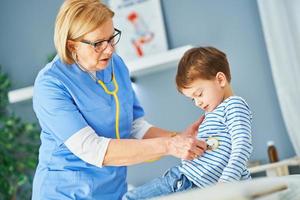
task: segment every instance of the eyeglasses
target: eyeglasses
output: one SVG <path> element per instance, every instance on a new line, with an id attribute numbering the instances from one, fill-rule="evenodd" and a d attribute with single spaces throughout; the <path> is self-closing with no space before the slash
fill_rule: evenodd
<path id="1" fill-rule="evenodd" d="M 121 31 L 115 28 L 114 27 L 115 32 L 114 32 L 113 36 L 112 36 L 107 40 L 102 40 L 93 42 L 85 40 L 81 40 L 80 42 L 83 43 L 88 44 L 94 47 L 95 51 L 99 53 L 103 52 L 108 46 L 109 43 L 113 48 L 119 42 L 121 35 Z"/>

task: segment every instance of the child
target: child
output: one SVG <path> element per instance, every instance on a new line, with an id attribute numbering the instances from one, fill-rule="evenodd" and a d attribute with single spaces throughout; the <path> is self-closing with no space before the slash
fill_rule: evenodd
<path id="1" fill-rule="evenodd" d="M 207 151 L 200 157 L 193 160 L 182 160 L 181 164 L 170 169 L 161 177 L 155 179 L 147 183 L 128 192 L 123 196 L 123 200 L 140 199 L 144 199 L 164 195 L 197 187 L 202 188 L 218 183 L 230 182 L 234 181 L 250 179 L 250 174 L 246 166 L 248 160 L 252 151 L 251 136 L 251 112 L 247 104 L 244 99 L 238 96 L 234 96 L 233 91 L 230 85 L 231 78 L 229 65 L 225 54 L 217 49 L 212 47 L 200 47 L 188 50 L 180 60 L 177 72 L 176 79 L 177 89 L 185 96 L 192 99 L 196 106 L 205 111 L 205 118 L 199 128 L 198 135 L 198 139 L 206 140 L 208 147 Z"/>

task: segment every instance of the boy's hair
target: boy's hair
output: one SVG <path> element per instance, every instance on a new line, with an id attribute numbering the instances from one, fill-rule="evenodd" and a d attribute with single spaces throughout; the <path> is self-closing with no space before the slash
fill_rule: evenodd
<path id="1" fill-rule="evenodd" d="M 217 49 L 213 47 L 196 47 L 198 48 L 193 48 L 185 52 L 185 53 L 179 62 L 176 77 L 176 82 L 177 88 L 180 92 L 183 89 L 188 88 L 191 83 L 197 79 L 201 79 L 210 80 L 214 78 L 218 72 L 224 73 L 226 77 L 228 82 L 230 82 L 231 78 L 229 65 L 226 56 L 226 54 Z"/>

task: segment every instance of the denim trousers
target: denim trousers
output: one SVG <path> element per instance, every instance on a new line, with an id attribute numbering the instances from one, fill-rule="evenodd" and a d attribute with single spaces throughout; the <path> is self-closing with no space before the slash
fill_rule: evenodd
<path id="1" fill-rule="evenodd" d="M 196 187 L 185 175 L 180 172 L 177 166 L 170 168 L 162 177 L 156 178 L 153 180 L 141 186 L 135 188 L 131 190 L 124 194 L 122 200 L 128 200 L 147 199 L 160 196 L 165 195 L 176 192 L 187 190 Z"/>

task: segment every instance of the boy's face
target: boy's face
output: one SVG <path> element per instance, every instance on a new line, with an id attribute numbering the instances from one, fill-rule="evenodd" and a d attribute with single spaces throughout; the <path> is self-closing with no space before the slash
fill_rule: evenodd
<path id="1" fill-rule="evenodd" d="M 224 81 L 224 77 L 220 79 L 217 73 L 217 75 L 214 79 L 208 80 L 200 79 L 200 78 L 191 83 L 188 88 L 182 89 L 182 93 L 189 98 L 191 98 L 194 102 L 196 106 L 200 108 L 206 112 L 210 112 L 214 110 L 225 98 L 225 93 L 226 77 Z"/>

